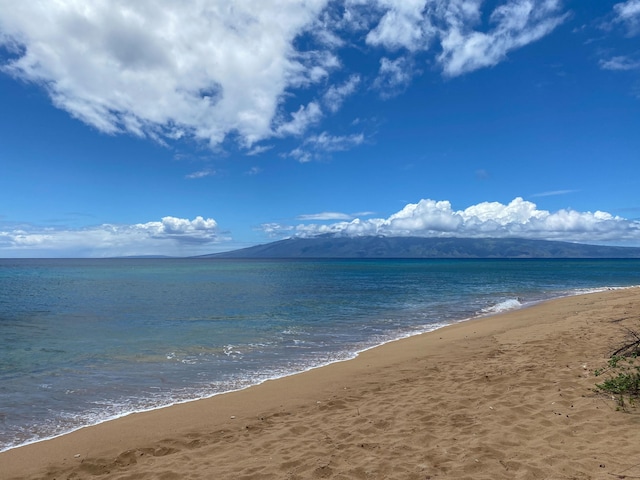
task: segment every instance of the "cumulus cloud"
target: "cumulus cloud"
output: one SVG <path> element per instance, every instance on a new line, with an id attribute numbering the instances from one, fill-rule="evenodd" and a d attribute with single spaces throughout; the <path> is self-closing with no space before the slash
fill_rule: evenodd
<path id="1" fill-rule="evenodd" d="M 298 136 L 319 125 L 324 116 L 321 105 L 334 114 L 347 96 L 355 94 L 368 73 L 355 71 L 347 80 L 334 81 L 333 76 L 345 67 L 340 55 L 346 43 L 367 54 L 380 57 L 380 70 L 374 85 L 390 97 L 402 91 L 418 73 L 414 67 L 418 55 L 427 53 L 446 76 L 456 76 L 501 62 L 509 52 L 537 40 L 553 31 L 564 19 L 559 0 L 504 0 L 493 10 L 481 11 L 486 4 L 480 0 L 273 0 L 154 1 L 96 0 L 85 2 L 70 0 L 43 2 L 0 0 L 0 44 L 11 52 L 0 67 L 6 73 L 44 87 L 55 105 L 98 130 L 111 134 L 126 132 L 167 143 L 187 136 L 218 146 L 230 137 L 251 154 L 256 143 L 276 137 Z M 639 0 L 630 0 L 615 6 L 619 20 L 634 26 Z"/>
<path id="2" fill-rule="evenodd" d="M 158 221 L 127 225 L 104 224 L 80 229 L 21 227 L 0 231 L 0 251 L 10 256 L 95 256 L 99 257 L 108 256 L 159 254 L 183 256 L 209 252 L 213 245 L 230 240 L 219 233 L 217 222 L 213 219 L 197 216 L 192 220 L 167 216 Z"/>
<path id="3" fill-rule="evenodd" d="M 4 65 L 4 72 L 45 87 L 55 104 L 77 118 L 104 132 L 113 133 L 125 131 L 138 135 L 174 138 L 190 135 L 219 145 L 229 133 L 237 132 L 246 146 L 271 135 L 279 100 L 288 86 L 306 84 L 321 80 L 337 61 L 332 55 L 303 54 L 294 49 L 292 40 L 315 19 L 328 0 L 302 0 L 283 3 L 275 0 L 222 2 L 202 2 L 197 0 L 144 2 L 119 0 L 97 0 L 87 3 L 64 0 L 53 2 L 19 2 L 0 0 L 0 42 L 20 46 L 24 52 Z"/>
<path id="4" fill-rule="evenodd" d="M 387 218 L 355 219 L 328 224 L 324 223 L 303 223 L 298 225 L 291 231 L 295 236 L 308 237 L 323 234 L 332 234 L 344 236 L 361 236 L 370 235 L 436 237 L 463 237 L 472 238 L 495 237 L 511 237 L 586 242 L 584 243 L 640 241 L 640 222 L 626 219 L 603 211 L 589 212 L 580 212 L 569 209 L 564 209 L 554 212 L 539 209 L 535 203 L 517 198 L 506 205 L 498 202 L 484 202 L 470 206 L 463 210 L 454 210 L 449 201 L 439 201 L 424 199 L 414 204 L 409 204 Z"/>

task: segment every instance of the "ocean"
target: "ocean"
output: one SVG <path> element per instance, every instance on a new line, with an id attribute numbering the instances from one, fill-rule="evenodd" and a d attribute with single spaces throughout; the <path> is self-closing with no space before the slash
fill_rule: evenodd
<path id="1" fill-rule="evenodd" d="M 640 260 L 231 260 L 209 259 L 0 259 L 0 451 L 51 437 L 128 414 L 215 395 L 356 356 L 357 352 L 392 340 L 432 330 L 454 322 L 516 308 L 552 298 L 612 288 L 640 285 Z"/>

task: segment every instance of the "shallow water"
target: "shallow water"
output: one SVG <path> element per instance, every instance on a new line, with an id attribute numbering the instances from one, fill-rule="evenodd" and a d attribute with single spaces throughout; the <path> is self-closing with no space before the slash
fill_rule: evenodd
<path id="1" fill-rule="evenodd" d="M 364 348 L 478 315 L 487 314 L 554 297 L 596 289 L 640 284 L 640 260 L 324 260 L 276 261 L 189 259 L 11 260 L 0 260 L 0 450 L 48 437 L 131 412 L 209 396 L 353 356 Z"/>

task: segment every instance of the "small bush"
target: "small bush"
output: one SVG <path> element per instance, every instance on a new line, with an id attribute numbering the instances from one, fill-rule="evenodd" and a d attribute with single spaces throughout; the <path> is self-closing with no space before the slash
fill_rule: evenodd
<path id="1" fill-rule="evenodd" d="M 619 408 L 626 410 L 627 405 L 635 407 L 637 400 L 640 396 L 640 334 L 630 329 L 628 332 L 631 339 L 619 348 L 615 350 L 608 362 L 608 366 L 595 372 L 595 376 L 606 376 L 603 382 L 595 385 L 601 391 L 615 396 Z"/>

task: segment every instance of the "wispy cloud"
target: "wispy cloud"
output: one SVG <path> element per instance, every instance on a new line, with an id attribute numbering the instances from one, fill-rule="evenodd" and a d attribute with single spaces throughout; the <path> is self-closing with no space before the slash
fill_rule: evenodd
<path id="1" fill-rule="evenodd" d="M 601 25 L 603 29 L 608 32 L 615 31 L 622 29 L 625 33 L 627 37 L 633 37 L 640 34 L 640 0 L 628 0 L 628 1 L 615 4 L 612 10 L 613 20 L 608 20 Z M 599 60 L 599 65 L 601 69 L 617 72 L 632 72 L 636 73 L 640 68 L 639 51 L 636 49 L 622 55 L 614 55 L 612 51 L 607 51 L 607 57 L 604 57 Z M 632 94 L 640 99 L 640 97 L 637 86 L 632 88 Z"/>
<path id="2" fill-rule="evenodd" d="M 330 111 L 334 113 L 340 109 L 345 99 L 356 91 L 356 89 L 360 82 L 360 75 L 351 75 L 345 82 L 339 85 L 333 85 L 328 89 L 323 98 L 325 103 Z"/>
<path id="3" fill-rule="evenodd" d="M 565 195 L 578 192 L 578 190 L 567 189 L 565 190 L 557 190 L 544 192 L 533 194 L 531 196 L 532 198 L 543 197 L 556 196 Z"/>
<path id="4" fill-rule="evenodd" d="M 0 230 L 0 256 L 90 256 L 95 257 L 152 254 L 181 255 L 193 255 L 201 253 L 208 253 L 213 246 L 231 239 L 219 232 L 218 225 L 214 219 L 197 216 L 192 220 L 169 216 L 165 216 L 159 221 L 128 225 L 116 224 L 104 224 L 86 228 L 42 227 L 28 225 Z"/>
<path id="5" fill-rule="evenodd" d="M 349 220 L 353 219 L 353 216 L 348 214 L 336 212 L 321 212 L 323 213 L 311 214 L 304 214 L 297 217 L 298 220 L 307 221 L 316 221 L 339 220 Z"/>
<path id="6" fill-rule="evenodd" d="M 457 76 L 484 67 L 494 66 L 504 59 L 509 52 L 536 41 L 550 33 L 567 18 L 567 14 L 561 13 L 561 2 L 557 0 L 525 0 L 509 2 L 499 6 L 492 12 L 489 18 L 493 28 L 484 32 L 473 29 L 473 24 L 479 22 L 479 1 L 451 1 L 444 11 L 443 18 L 449 25 L 441 35 L 442 53 L 437 57 L 446 75 Z"/>
<path id="7" fill-rule="evenodd" d="M 393 52 L 405 50 L 412 54 L 434 50 L 436 44 L 441 48 L 436 58 L 445 75 L 453 77 L 485 67 L 494 66 L 504 59 L 508 53 L 536 41 L 550 33 L 566 20 L 568 14 L 562 11 L 562 2 L 558 0 L 513 0 L 504 2 L 489 13 L 482 11 L 483 2 L 479 0 L 436 0 L 432 1 L 378 0 L 374 2 L 351 1 L 360 8 L 369 8 L 373 3 L 384 13 L 367 35 L 366 40 L 368 44 L 383 47 Z M 488 24 L 483 24 L 483 18 L 488 18 Z"/>
<path id="8" fill-rule="evenodd" d="M 262 171 L 263 170 L 259 167 L 256 166 L 252 167 L 247 171 L 244 173 L 247 175 L 257 175 L 261 173 Z"/>
<path id="9" fill-rule="evenodd" d="M 361 212 L 358 212 L 353 214 L 352 216 L 353 218 L 360 217 L 368 217 L 376 214 L 376 212 L 370 211 L 365 211 Z"/>
<path id="10" fill-rule="evenodd" d="M 272 149 L 274 145 L 265 145 L 263 146 L 256 146 L 249 150 L 246 154 L 249 156 L 256 156 L 266 152 Z"/>
<path id="11" fill-rule="evenodd" d="M 305 144 L 312 145 L 319 150 L 332 152 L 339 151 L 343 151 L 348 149 L 355 145 L 361 145 L 364 141 L 364 134 L 355 134 L 343 136 L 339 136 L 331 135 L 327 132 L 323 132 L 318 135 L 314 135 L 306 140 Z"/>
<path id="12" fill-rule="evenodd" d="M 301 145 L 289 153 L 288 156 L 292 157 L 302 163 L 304 163 L 323 156 L 329 153 L 348 150 L 358 145 L 362 144 L 365 140 L 364 134 L 338 135 L 331 135 L 326 132 L 308 137 Z"/>
<path id="13" fill-rule="evenodd" d="M 210 176 L 214 176 L 216 173 L 216 171 L 212 169 L 205 169 L 199 171 L 188 174 L 184 177 L 187 179 L 197 179 L 204 178 Z"/>
<path id="14" fill-rule="evenodd" d="M 640 33 L 640 0 L 628 0 L 628 1 L 615 4 L 614 6 L 615 18 L 615 22 L 625 25 L 630 36 L 636 35 Z"/>
<path id="15" fill-rule="evenodd" d="M 322 116 L 322 110 L 317 102 L 310 102 L 308 105 L 299 107 L 299 109 L 291 114 L 291 119 L 287 121 L 281 121 L 275 131 L 278 136 L 286 136 L 290 135 L 297 136 L 302 135 L 307 129 L 311 125 L 318 122 Z"/>
<path id="16" fill-rule="evenodd" d="M 377 78 L 374 83 L 374 87 L 380 91 L 380 96 L 384 99 L 389 99 L 401 94 L 410 84 L 416 74 L 413 61 L 408 57 L 400 57 L 394 60 L 391 60 L 385 57 L 380 60 L 380 65 Z"/>
<path id="17" fill-rule="evenodd" d="M 587 242 L 640 242 L 640 222 L 619 217 L 606 212 L 579 212 L 568 208 L 553 212 L 539 209 L 535 203 L 516 198 L 506 205 L 498 202 L 485 202 L 470 206 L 463 210 L 454 210 L 449 201 L 422 200 L 414 204 L 408 204 L 401 210 L 386 218 L 352 219 L 329 224 L 323 223 L 307 223 L 295 226 L 278 225 L 278 229 L 272 225 L 272 231 L 280 231 L 286 234 L 305 237 L 328 233 L 345 236 L 382 235 L 391 236 L 452 237 L 482 238 L 487 237 L 512 237 Z"/>
<path id="18" fill-rule="evenodd" d="M 306 221 L 321 221 L 344 220 L 348 221 L 360 217 L 367 217 L 375 214 L 374 212 L 368 211 L 363 211 L 350 214 L 341 212 L 324 212 L 312 214 L 303 214 L 296 217 L 297 220 Z"/>
<path id="19" fill-rule="evenodd" d="M 640 69 L 640 60 L 635 60 L 627 56 L 616 56 L 606 60 L 600 60 L 600 67 L 606 70 L 623 71 L 633 70 Z"/>
<path id="20" fill-rule="evenodd" d="M 273 222 L 271 223 L 265 223 L 259 226 L 259 230 L 263 233 L 270 238 L 281 238 L 288 235 L 294 231 L 294 227 Z"/>

